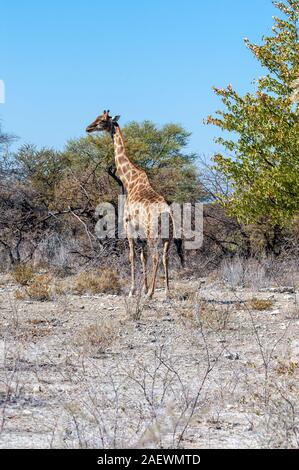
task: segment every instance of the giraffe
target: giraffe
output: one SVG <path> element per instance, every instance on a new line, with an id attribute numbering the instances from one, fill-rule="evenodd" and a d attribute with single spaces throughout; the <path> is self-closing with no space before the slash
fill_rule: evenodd
<path id="1" fill-rule="evenodd" d="M 87 134 L 97 131 L 105 131 L 109 133 L 113 140 L 114 145 L 115 161 L 117 173 L 125 189 L 126 195 L 126 199 L 124 209 L 124 226 L 129 245 L 131 269 L 131 287 L 129 296 L 133 296 L 136 292 L 135 271 L 135 258 L 134 241 L 137 233 L 142 235 L 142 245 L 140 257 L 143 270 L 143 284 L 145 292 L 150 299 L 154 295 L 157 273 L 161 252 L 165 278 L 165 295 L 168 299 L 169 291 L 169 282 L 168 263 L 170 243 L 173 235 L 174 224 L 171 209 L 162 195 L 158 194 L 152 187 L 145 171 L 139 168 L 131 161 L 127 155 L 123 136 L 118 123 L 120 116 L 111 117 L 106 109 L 102 114 L 97 117 L 86 129 Z M 162 217 L 169 217 L 169 233 L 163 234 L 163 238 L 157 234 L 157 230 Z M 148 284 L 147 265 L 147 247 L 152 257 L 152 271 L 150 281 Z"/>

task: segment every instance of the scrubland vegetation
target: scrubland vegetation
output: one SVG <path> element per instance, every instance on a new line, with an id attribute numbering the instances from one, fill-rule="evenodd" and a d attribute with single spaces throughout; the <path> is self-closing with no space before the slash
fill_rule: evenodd
<path id="1" fill-rule="evenodd" d="M 265 69 L 265 75 L 256 81 L 254 90 L 241 97 L 232 87 L 214 89 L 222 100 L 222 109 L 206 120 L 226 132 L 218 141 L 224 145 L 224 152 L 208 158 L 187 151 L 189 133 L 179 125 L 170 123 L 160 128 L 148 121 L 129 123 L 123 130 L 128 152 L 133 161 L 147 172 L 154 188 L 170 202 L 202 202 L 204 206 L 204 242 L 200 250 L 186 252 L 186 267 L 182 269 L 174 249 L 171 255 L 171 299 L 164 303 L 159 290 L 154 300 L 146 300 L 141 291 L 141 272 L 137 295 L 129 300 L 129 268 L 127 240 L 117 238 L 101 240 L 96 237 L 94 229 L 97 219 L 95 209 L 100 202 L 111 202 L 117 208 L 118 195 L 123 189 L 115 171 L 112 141 L 105 135 L 69 141 L 63 151 L 26 145 L 15 152 L 10 151 L 14 136 L 0 132 L 0 409 L 0 447 L 226 447 L 246 447 L 299 448 L 298 386 L 299 382 L 299 249 L 299 152 L 298 81 L 299 73 L 298 26 L 299 0 L 286 0 L 277 4 L 278 12 L 272 34 L 259 45 L 244 42 Z"/>

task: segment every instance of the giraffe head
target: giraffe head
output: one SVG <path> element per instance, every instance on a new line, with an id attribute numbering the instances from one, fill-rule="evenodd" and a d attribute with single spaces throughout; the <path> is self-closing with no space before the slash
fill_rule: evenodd
<path id="1" fill-rule="evenodd" d="M 102 114 L 97 117 L 86 129 L 86 133 L 91 133 L 97 131 L 105 131 L 109 133 L 109 134 L 113 136 L 116 127 L 118 126 L 117 121 L 118 121 L 120 117 L 119 115 L 112 117 L 109 114 L 109 110 L 107 111 L 105 110 Z"/>

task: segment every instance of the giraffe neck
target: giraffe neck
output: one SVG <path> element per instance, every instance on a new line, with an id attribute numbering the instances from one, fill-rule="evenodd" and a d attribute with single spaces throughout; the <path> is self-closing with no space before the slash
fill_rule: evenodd
<path id="1" fill-rule="evenodd" d="M 142 172 L 142 170 L 139 170 L 130 160 L 127 155 L 126 151 L 123 137 L 119 127 L 115 127 L 115 132 L 113 136 L 115 156 L 116 167 L 118 175 L 124 186 L 127 191 L 132 187 L 132 183 L 134 178 L 137 174 Z"/>

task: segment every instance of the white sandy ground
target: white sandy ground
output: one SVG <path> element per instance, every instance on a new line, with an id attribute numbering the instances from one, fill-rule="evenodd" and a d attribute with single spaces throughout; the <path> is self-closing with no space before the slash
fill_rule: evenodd
<path id="1" fill-rule="evenodd" d="M 8 277 L 3 276 L 0 289 L 0 448 L 73 448 L 77 447 L 108 448 L 151 447 L 220 448 L 298 447 L 299 443 L 299 333 L 299 320 L 296 295 L 292 290 L 266 289 L 254 292 L 244 288 L 231 289 L 222 283 L 192 278 L 173 281 L 173 298 L 167 302 L 163 301 L 163 292 L 159 290 L 155 298 L 143 305 L 140 320 L 133 319 L 137 300 L 128 301 L 125 296 L 104 295 L 82 296 L 67 294 L 48 302 L 15 300 L 14 293 L 17 288 Z M 272 300 L 272 305 L 265 311 L 253 310 L 245 301 L 254 298 Z"/>

